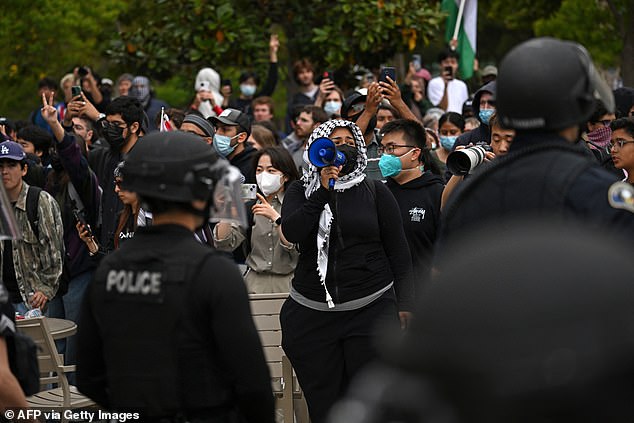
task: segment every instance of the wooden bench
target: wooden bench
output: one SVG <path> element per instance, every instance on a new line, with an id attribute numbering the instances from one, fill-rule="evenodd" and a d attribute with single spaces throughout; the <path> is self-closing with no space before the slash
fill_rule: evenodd
<path id="1" fill-rule="evenodd" d="M 273 391 L 276 399 L 276 409 L 283 410 L 284 423 L 293 423 L 296 417 L 298 423 L 309 423 L 307 407 L 300 387 L 289 360 L 285 355 L 281 345 L 282 335 L 279 317 L 281 306 L 289 295 L 285 293 L 275 294 L 250 294 L 250 300 L 252 316 L 263 346 L 265 357 L 271 373 Z"/>
<path id="2" fill-rule="evenodd" d="M 38 348 L 38 361 L 40 373 L 40 388 L 45 390 L 27 398 L 28 406 L 47 409 L 73 409 L 97 406 L 94 402 L 80 393 L 75 387 L 69 384 L 65 373 L 75 371 L 75 365 L 65 366 L 63 362 L 63 357 L 58 353 L 46 321 L 44 317 L 16 320 L 16 326 L 19 331 L 32 338 Z M 50 384 L 57 384 L 57 388 L 46 389 Z M 62 418 L 62 423 L 68 422 L 67 418 Z"/>

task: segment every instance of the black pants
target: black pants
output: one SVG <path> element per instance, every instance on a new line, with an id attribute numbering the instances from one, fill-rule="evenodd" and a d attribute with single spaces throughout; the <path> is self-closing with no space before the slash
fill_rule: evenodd
<path id="1" fill-rule="evenodd" d="M 283 338 L 282 345 L 294 368 L 306 398 L 312 423 L 321 423 L 325 421 L 329 411 L 336 401 L 342 398 L 351 380 L 361 368 L 376 358 L 377 355 L 374 342 L 377 328 L 387 327 L 391 330 L 400 330 L 396 303 L 392 295 L 383 296 L 366 307 L 354 311 L 328 312 L 316 311 L 303 306 L 289 298 L 284 304 L 280 313 Z"/>

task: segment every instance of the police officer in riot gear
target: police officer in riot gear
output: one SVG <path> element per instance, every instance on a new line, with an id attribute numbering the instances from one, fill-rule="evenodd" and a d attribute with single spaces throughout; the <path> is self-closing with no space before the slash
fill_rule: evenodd
<path id="1" fill-rule="evenodd" d="M 619 233 L 634 234 L 634 214 L 619 207 L 607 193 L 617 178 L 602 169 L 584 155 L 583 145 L 579 144 L 579 124 L 586 121 L 593 111 L 598 99 L 611 111 L 615 110 L 613 95 L 605 82 L 601 80 L 587 52 L 581 45 L 551 38 L 536 38 L 523 43 L 512 49 L 501 62 L 497 84 L 496 102 L 498 115 L 505 126 L 516 130 L 516 137 L 507 155 L 481 167 L 470 180 L 453 193 L 443 211 L 442 243 L 457 234 L 491 221 L 506 227 L 504 221 L 512 217 L 545 216 L 562 220 L 577 219 Z M 621 193 L 621 199 L 628 197 L 628 193 Z"/>
<path id="2" fill-rule="evenodd" d="M 401 339 L 382 339 L 383 363 L 372 368 L 352 383 L 346 400 L 334 408 L 329 423 L 609 423 L 634 422 L 634 362 L 632 358 L 634 351 L 634 291 L 631 286 L 634 264 L 631 240 L 624 241 L 583 225 L 569 226 L 542 220 L 523 221 L 504 233 L 491 226 L 482 227 L 474 233 L 454 238 L 451 257 L 447 257 L 443 270 L 423 291 L 411 327 Z"/>
<path id="3" fill-rule="evenodd" d="M 258 336 L 251 317 L 246 289 L 235 265 L 196 241 L 192 232 L 210 217 L 243 219 L 240 200 L 239 173 L 198 137 L 182 132 L 153 133 L 143 138 L 127 156 L 122 171 L 122 188 L 138 193 L 143 205 L 153 212 L 153 226 L 140 229 L 135 237 L 102 261 L 86 294 L 78 330 L 78 389 L 108 410 L 140 412 L 142 421 L 174 422 L 274 422 L 274 407 L 269 373 Z"/>

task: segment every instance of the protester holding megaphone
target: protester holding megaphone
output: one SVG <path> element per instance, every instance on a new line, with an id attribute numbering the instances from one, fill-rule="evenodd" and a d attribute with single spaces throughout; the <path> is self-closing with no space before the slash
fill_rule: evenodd
<path id="1" fill-rule="evenodd" d="M 350 379 L 363 367 L 375 358 L 374 337 L 376 324 L 391 326 L 394 332 L 407 325 L 413 293 L 411 260 L 398 206 L 390 191 L 381 182 L 367 179 L 364 172 L 367 164 L 365 142 L 360 129 L 355 123 L 344 120 L 331 120 L 316 128 L 310 136 L 304 158 L 308 166 L 301 181 L 292 183 L 286 192 L 282 208 L 282 233 L 287 240 L 298 245 L 300 253 L 289 297 L 282 308 L 280 316 L 283 334 L 283 347 L 295 370 L 307 400 L 312 422 L 323 422 L 329 409 L 343 394 Z"/>

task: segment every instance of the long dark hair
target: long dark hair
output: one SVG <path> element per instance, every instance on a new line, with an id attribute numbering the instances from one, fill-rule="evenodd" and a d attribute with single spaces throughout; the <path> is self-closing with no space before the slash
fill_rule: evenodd
<path id="1" fill-rule="evenodd" d="M 128 224 L 129 220 L 132 219 L 132 228 L 135 232 L 138 226 L 137 221 L 138 216 L 140 208 L 140 204 L 137 208 L 136 213 L 133 208 L 132 205 L 126 204 L 119 215 L 119 219 L 117 228 L 115 232 L 114 243 L 115 249 L 119 249 L 119 241 L 120 235 L 125 228 Z"/>
<path id="2" fill-rule="evenodd" d="M 254 156 L 253 166 L 256 168 L 260 158 L 264 155 L 268 155 L 270 157 L 272 166 L 284 174 L 288 179 L 284 185 L 285 192 L 291 182 L 299 179 L 299 174 L 298 169 L 294 162 L 292 157 L 286 149 L 282 147 L 269 147 L 258 151 Z"/>

